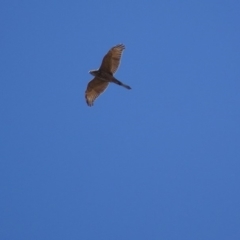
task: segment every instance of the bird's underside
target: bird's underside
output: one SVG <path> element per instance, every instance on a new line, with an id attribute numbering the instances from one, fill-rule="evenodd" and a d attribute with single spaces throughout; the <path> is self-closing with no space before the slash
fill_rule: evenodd
<path id="1" fill-rule="evenodd" d="M 122 53 L 125 48 L 126 47 L 122 44 L 118 44 L 109 50 L 107 54 L 103 57 L 102 63 L 99 69 L 90 71 L 89 73 L 93 75 L 94 77 L 88 84 L 85 93 L 86 103 L 87 101 L 88 106 L 92 106 L 95 100 L 99 95 L 105 91 L 109 83 L 112 82 L 128 89 L 131 89 L 131 87 L 127 85 L 116 79 L 113 75 L 117 70 L 120 64 L 121 57 Z"/>

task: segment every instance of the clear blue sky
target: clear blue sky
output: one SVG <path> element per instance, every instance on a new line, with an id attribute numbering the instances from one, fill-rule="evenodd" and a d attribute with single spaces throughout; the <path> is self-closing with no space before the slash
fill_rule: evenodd
<path id="1" fill-rule="evenodd" d="M 1 0 L 0 5 L 0 163 L 0 240 L 7 240 L 124 240 L 240 240 L 240 26 L 240 2 L 236 0 L 216 1 L 212 0 L 190 1 L 105 1 L 83 1 L 79 0 L 61 1 Z M 86 105 L 84 94 L 87 84 L 92 78 L 88 71 L 99 67 L 103 57 L 110 48 L 119 43 L 124 43 L 126 47 L 116 77 L 133 88 L 129 91 L 112 83 L 91 108 Z"/>

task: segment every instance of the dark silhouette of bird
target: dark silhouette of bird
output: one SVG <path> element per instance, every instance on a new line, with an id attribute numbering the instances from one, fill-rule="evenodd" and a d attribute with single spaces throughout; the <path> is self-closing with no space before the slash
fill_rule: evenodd
<path id="1" fill-rule="evenodd" d="M 120 64 L 121 57 L 122 53 L 125 48 L 126 47 L 122 44 L 118 44 L 110 49 L 103 59 L 100 68 L 97 70 L 93 70 L 89 71 L 90 74 L 94 76 L 94 78 L 88 83 L 87 88 L 85 92 L 85 96 L 88 106 L 92 106 L 95 100 L 99 95 L 105 91 L 110 82 L 112 82 L 128 89 L 131 89 L 131 87 L 125 84 L 118 80 L 113 76 L 114 74 L 117 70 Z"/>

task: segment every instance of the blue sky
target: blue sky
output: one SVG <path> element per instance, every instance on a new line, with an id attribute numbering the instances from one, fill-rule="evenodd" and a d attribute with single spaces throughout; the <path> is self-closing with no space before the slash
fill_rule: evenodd
<path id="1" fill-rule="evenodd" d="M 0 239 L 7 240 L 45 239 L 98 240 L 146 239 L 185 240 L 240 240 L 240 194 L 239 190 L 240 176 L 240 40 L 240 2 L 204 0 L 200 1 L 59 1 L 1 0 L 0 5 L 0 66 L 0 196 Z M 112 83 L 91 108 L 86 105 L 84 94 L 87 84 L 92 78 L 88 71 L 99 67 L 103 57 L 110 48 L 119 43 L 124 43 L 126 47 L 116 77 L 133 88 L 129 91 Z"/>

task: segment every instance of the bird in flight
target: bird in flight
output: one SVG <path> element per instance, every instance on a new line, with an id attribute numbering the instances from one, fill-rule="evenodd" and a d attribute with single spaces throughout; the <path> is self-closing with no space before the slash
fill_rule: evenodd
<path id="1" fill-rule="evenodd" d="M 110 49 L 103 59 L 100 68 L 97 70 L 93 70 L 89 71 L 90 74 L 94 76 L 94 78 L 88 83 L 87 88 L 85 92 L 85 96 L 86 100 L 88 106 L 93 106 L 93 104 L 95 100 L 99 95 L 105 91 L 110 82 L 112 82 L 128 89 L 131 89 L 131 87 L 123 83 L 118 80 L 113 76 L 114 74 L 117 70 L 120 64 L 121 57 L 122 53 L 125 48 L 126 47 L 122 44 L 118 44 Z"/>

